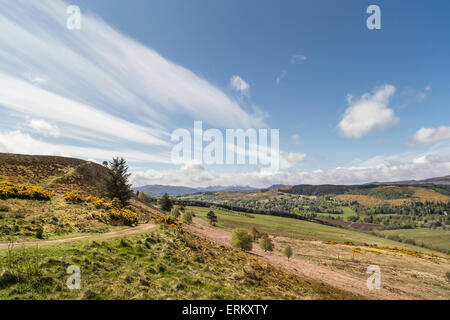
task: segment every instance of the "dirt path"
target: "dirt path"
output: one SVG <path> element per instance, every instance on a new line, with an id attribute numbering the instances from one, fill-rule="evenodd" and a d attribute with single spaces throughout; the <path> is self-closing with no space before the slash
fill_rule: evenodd
<path id="1" fill-rule="evenodd" d="M 126 228 L 118 230 L 105 233 L 90 234 L 74 237 L 60 239 L 48 240 L 42 240 L 32 241 L 18 242 L 12 243 L 15 246 L 23 246 L 27 247 L 32 246 L 45 246 L 57 244 L 77 241 L 90 240 L 103 240 L 107 239 L 120 237 L 125 236 L 132 235 L 145 232 L 155 227 L 155 224 L 141 224 L 135 227 Z M 7 249 L 11 243 L 4 243 L 0 243 L 0 250 Z"/>
<path id="2" fill-rule="evenodd" d="M 276 251 L 270 252 L 264 252 L 258 245 L 254 245 L 251 253 L 261 258 L 274 265 L 280 266 L 294 274 L 304 277 L 322 281 L 332 286 L 367 297 L 369 299 L 415 299 L 413 295 L 408 295 L 392 292 L 383 287 L 378 290 L 368 290 L 366 284 L 367 278 L 362 278 L 343 271 L 330 269 L 329 267 L 310 262 L 305 256 L 295 255 L 288 261 L 286 257 L 280 252 Z M 210 227 L 207 222 L 199 218 L 194 218 L 193 224 L 184 227 L 199 236 L 209 239 L 225 246 L 230 246 L 231 232 L 221 229 Z M 276 247 L 280 247 L 278 244 L 282 237 L 278 237 L 274 240 Z"/>

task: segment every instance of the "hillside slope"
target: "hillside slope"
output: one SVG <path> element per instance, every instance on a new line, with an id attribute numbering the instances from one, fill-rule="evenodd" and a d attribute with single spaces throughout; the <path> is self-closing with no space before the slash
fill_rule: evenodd
<path id="1" fill-rule="evenodd" d="M 64 157 L 52 156 L 30 155 L 0 153 L 0 180 L 6 180 L 15 183 L 41 186 L 50 191 L 60 194 L 75 190 L 90 193 L 95 192 L 96 182 L 106 169 L 102 166 L 98 164 L 84 160 Z"/>
<path id="2" fill-rule="evenodd" d="M 124 231 L 120 238 L 106 239 L 108 235 L 121 233 L 126 227 L 112 225 L 96 219 L 108 212 L 88 202 L 74 204 L 64 200 L 62 193 L 77 190 L 90 195 L 95 189 L 96 180 L 105 168 L 96 164 L 81 160 L 61 157 L 33 156 L 10 154 L 0 154 L 0 180 L 7 180 L 16 184 L 24 184 L 34 188 L 35 184 L 52 192 L 50 200 L 44 201 L 14 198 L 0 199 L 0 207 L 6 208 L 0 215 L 0 266 L 3 270 L 0 276 L 0 299 L 262 299 L 357 299 L 362 297 L 341 289 L 337 289 L 318 280 L 306 279 L 292 274 L 282 268 L 275 267 L 253 255 L 221 246 L 197 237 L 186 231 L 158 222 L 154 228 L 129 228 L 144 232 L 139 234 Z M 137 213 L 140 221 L 167 214 L 157 208 L 133 198 L 130 208 Z M 79 265 L 82 275 L 82 286 L 80 290 L 69 290 L 65 285 L 68 265 Z M 10 241 L 31 243 L 34 248 L 22 248 L 20 244 L 11 246 Z M 104 233 L 104 237 L 94 233 Z M 32 269 L 24 269 L 24 265 Z"/>

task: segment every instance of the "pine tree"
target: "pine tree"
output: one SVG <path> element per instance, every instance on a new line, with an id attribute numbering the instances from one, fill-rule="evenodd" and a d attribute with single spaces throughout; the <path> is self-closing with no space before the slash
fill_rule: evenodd
<path id="1" fill-rule="evenodd" d="M 117 198 L 119 199 L 121 206 L 126 206 L 134 193 L 131 190 L 131 184 L 128 183 L 130 173 L 128 173 L 128 167 L 124 158 L 120 158 L 116 157 L 118 158 L 113 158 L 111 162 L 106 166 L 108 170 L 104 174 L 100 180 L 100 184 L 99 186 L 101 195 L 110 199 Z"/>
<path id="2" fill-rule="evenodd" d="M 172 209 L 173 205 L 173 204 L 167 193 L 166 192 L 160 200 L 161 209 L 165 211 L 170 211 Z"/>
<path id="3" fill-rule="evenodd" d="M 208 212 L 206 217 L 209 221 L 211 225 L 216 225 L 214 224 L 218 222 L 218 219 L 214 212 L 214 210 L 213 212 L 212 210 Z"/>

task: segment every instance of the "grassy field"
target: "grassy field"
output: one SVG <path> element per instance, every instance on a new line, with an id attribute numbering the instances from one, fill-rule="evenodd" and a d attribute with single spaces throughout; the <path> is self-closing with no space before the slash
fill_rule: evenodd
<path id="1" fill-rule="evenodd" d="M 379 231 L 379 233 L 387 235 L 394 235 L 398 236 L 402 239 L 407 240 L 414 240 L 418 244 L 422 243 L 428 247 L 446 250 L 450 253 L 450 231 L 446 231 L 442 229 L 418 228 L 420 229 L 405 229 L 389 230 Z"/>
<path id="2" fill-rule="evenodd" d="M 339 208 L 343 210 L 343 214 L 339 214 L 321 213 L 316 214 L 320 217 L 341 217 L 344 221 L 348 221 L 348 218 L 352 216 L 356 216 L 357 215 L 355 211 L 351 208 L 346 206 L 339 206 Z"/>
<path id="3" fill-rule="evenodd" d="M 346 229 L 329 226 L 302 220 L 266 215 L 239 213 L 219 208 L 188 207 L 199 217 L 206 220 L 206 215 L 209 210 L 213 210 L 218 217 L 218 226 L 230 230 L 239 227 L 247 228 L 249 229 L 254 226 L 260 231 L 266 232 L 270 234 L 304 239 L 307 240 L 320 240 L 349 241 L 358 244 L 372 244 L 376 243 L 388 246 L 408 248 L 414 250 L 420 250 L 424 252 L 429 252 L 430 250 L 416 246 L 391 240 L 360 232 Z"/>
<path id="4" fill-rule="evenodd" d="M 26 249 L 16 248 L 11 251 L 0 251 L 0 265 L 4 270 L 0 277 L 0 299 L 354 299 L 358 296 L 333 288 L 318 281 L 302 279 L 243 252 L 223 247 L 187 233 L 182 234 L 172 229 L 159 227 L 145 234 L 112 240 L 76 242 L 34 249 Z M 78 265 L 81 271 L 81 290 L 69 290 L 65 284 L 69 276 L 66 272 L 69 265 Z"/>

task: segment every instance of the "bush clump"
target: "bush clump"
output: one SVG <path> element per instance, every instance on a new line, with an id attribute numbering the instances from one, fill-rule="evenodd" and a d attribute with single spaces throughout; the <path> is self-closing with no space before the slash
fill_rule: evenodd
<path id="1" fill-rule="evenodd" d="M 15 185 L 7 181 L 0 181 L 0 199 L 16 198 L 20 199 L 39 200 L 46 201 L 51 199 L 51 193 L 38 186 L 33 186 Z"/>
<path id="2" fill-rule="evenodd" d="M 182 221 L 187 224 L 193 223 L 192 222 L 193 218 L 193 214 L 191 210 L 185 210 L 182 215 Z"/>
<path id="3" fill-rule="evenodd" d="M 267 234 L 263 234 L 260 239 L 259 242 L 260 247 L 265 251 L 273 251 L 274 247 L 274 245 L 272 241 Z"/>
<path id="4" fill-rule="evenodd" d="M 233 247 L 241 249 L 245 251 L 249 251 L 252 250 L 252 246 L 253 238 L 245 229 L 237 228 L 235 230 L 234 228 L 232 235 L 231 244 Z"/>
<path id="5" fill-rule="evenodd" d="M 210 225 L 215 226 L 215 225 L 218 221 L 218 219 L 214 212 L 214 210 L 213 212 L 212 210 L 208 212 L 206 216 L 210 224 Z"/>
<path id="6" fill-rule="evenodd" d="M 180 215 L 180 206 L 176 205 L 174 206 L 173 206 L 170 212 L 170 216 L 175 219 L 178 219 Z"/>
<path id="7" fill-rule="evenodd" d="M 81 193 L 74 191 L 67 193 L 62 197 L 69 203 L 73 203 L 77 204 L 82 203 L 92 203 L 98 209 L 103 209 L 109 211 L 105 218 L 107 220 L 121 223 L 125 225 L 133 225 L 137 223 L 137 214 L 131 210 L 121 207 L 121 203 L 119 199 L 115 197 L 112 201 L 108 201 L 103 198 L 99 198 L 94 196 L 90 196 L 84 197 Z"/>

